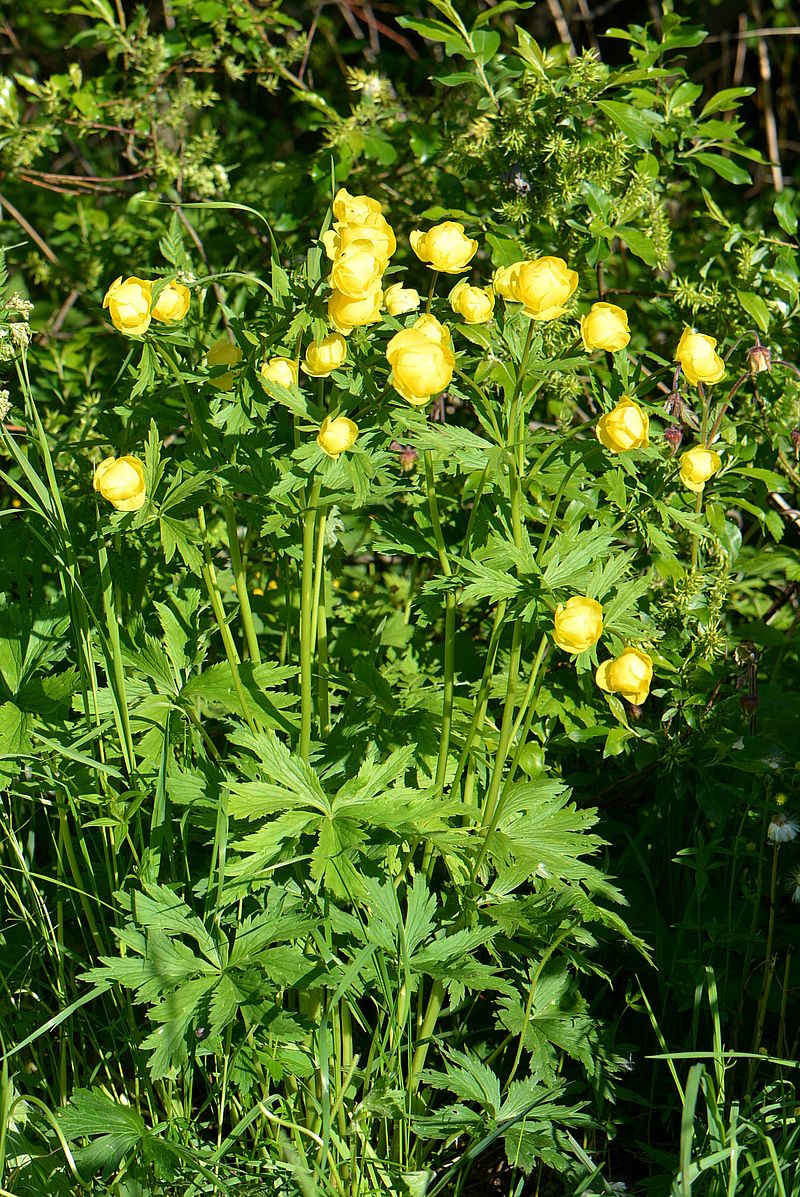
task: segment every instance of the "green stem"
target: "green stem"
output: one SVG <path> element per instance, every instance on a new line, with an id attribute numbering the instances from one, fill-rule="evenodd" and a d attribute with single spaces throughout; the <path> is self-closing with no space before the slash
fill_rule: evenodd
<path id="1" fill-rule="evenodd" d="M 430 313 L 432 303 L 439 274 L 439 271 L 433 269 L 426 305 L 426 314 Z"/>
<path id="2" fill-rule="evenodd" d="M 455 593 L 448 590 L 445 601 L 444 687 L 441 734 L 435 784 L 439 788 L 443 787 L 445 781 L 451 729 L 454 688 L 454 649 L 456 608 Z M 424 456 L 428 505 L 442 573 L 447 577 L 453 576 L 442 531 L 435 489 L 435 478 L 431 451 L 425 450 Z"/>
<path id="3" fill-rule="evenodd" d="M 474 711 L 455 773 L 451 783 L 451 793 L 455 793 L 468 759 L 476 731 L 483 723 L 488 702 L 488 696 L 496 656 L 502 631 L 502 625 L 506 607 L 506 600 L 502 599 L 495 609 L 494 621 L 487 649 L 483 673 L 475 703 Z"/>
<path id="4" fill-rule="evenodd" d="M 114 710 L 127 771 L 132 774 L 135 766 L 135 757 L 129 715 L 129 707 L 124 670 L 122 662 L 119 627 L 114 608 L 112 581 L 105 538 L 98 527 L 97 539 L 99 568 L 105 618 L 112 658 L 112 692 L 114 699 Z"/>
<path id="5" fill-rule="evenodd" d="M 303 519 L 303 552 L 301 582 L 300 654 L 301 707 L 301 722 L 298 752 L 304 760 L 308 759 L 310 749 L 313 702 L 312 685 L 313 627 L 313 597 L 315 529 L 321 485 L 321 481 L 314 481 Z"/>
<path id="6" fill-rule="evenodd" d="M 409 1088 L 412 1095 L 416 1092 L 420 1075 L 423 1069 L 429 1045 L 444 998 L 444 987 L 441 981 L 435 980 L 432 987 L 422 1024 L 419 1033 L 416 1048 L 414 1054 L 409 1079 Z"/>
<path id="7" fill-rule="evenodd" d="M 499 793 L 503 770 L 511 741 L 514 716 L 516 689 L 518 681 L 522 642 L 522 625 L 520 620 L 515 620 L 509 664 L 507 686 L 498 748 L 481 818 L 481 827 L 490 827 Z M 473 880 L 477 873 L 477 868 L 484 854 L 483 848 L 473 870 Z"/>
<path id="8" fill-rule="evenodd" d="M 170 349 L 163 342 L 158 346 L 162 356 L 176 379 L 189 415 L 193 433 L 196 437 L 201 449 L 205 454 L 210 456 L 209 448 L 203 427 L 189 389 L 181 371 L 180 365 Z"/>
<path id="9" fill-rule="evenodd" d="M 223 499 L 231 560 L 233 569 L 235 586 L 240 608 L 240 615 L 249 657 L 255 665 L 259 665 L 261 660 L 257 637 L 254 625 L 239 539 L 233 499 L 229 497 Z"/>

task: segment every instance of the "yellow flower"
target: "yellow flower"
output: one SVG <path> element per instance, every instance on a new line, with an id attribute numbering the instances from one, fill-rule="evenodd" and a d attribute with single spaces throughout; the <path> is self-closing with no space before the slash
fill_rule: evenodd
<path id="1" fill-rule="evenodd" d="M 334 224 L 333 228 L 325 232 L 321 238 L 328 257 L 333 261 L 356 241 L 366 241 L 370 245 L 372 254 L 381 262 L 384 270 L 396 249 L 396 239 L 391 227 L 381 214 L 372 214 L 364 222 L 354 223 L 341 221 Z"/>
<path id="2" fill-rule="evenodd" d="M 607 693 L 620 693 L 623 698 L 634 705 L 641 705 L 648 696 L 652 681 L 653 671 L 652 659 L 645 653 L 635 647 L 627 647 L 618 658 L 606 660 L 596 669 L 595 678 L 598 686 Z"/>
<path id="3" fill-rule="evenodd" d="M 93 489 L 97 491 L 119 511 L 130 512 L 137 511 L 145 504 L 146 492 L 143 467 L 139 459 L 134 456 L 124 456 L 120 458 L 109 457 L 103 460 L 95 469 L 93 480 Z"/>
<path id="4" fill-rule="evenodd" d="M 110 286 L 104 297 L 103 308 L 108 308 L 111 321 L 116 328 L 127 335 L 142 335 L 149 327 L 151 320 L 150 307 L 152 296 L 152 289 L 149 281 L 132 276 L 124 280 L 120 275 Z"/>
<path id="5" fill-rule="evenodd" d="M 383 297 L 385 306 L 390 315 L 394 317 L 419 309 L 420 304 L 420 295 L 415 289 L 403 287 L 402 283 L 394 283 L 385 289 Z"/>
<path id="6" fill-rule="evenodd" d="M 518 262 L 495 273 L 494 289 L 505 298 L 524 304 L 524 313 L 535 320 L 548 321 L 563 315 L 565 304 L 577 288 L 578 276 L 576 272 L 568 268 L 564 260 L 558 257 L 545 256 L 537 259 Z"/>
<path id="7" fill-rule="evenodd" d="M 336 418 L 326 417 L 323 421 L 316 439 L 319 446 L 326 454 L 334 459 L 338 458 L 341 453 L 351 448 L 358 436 L 358 427 L 353 421 L 341 416 Z"/>
<path id="8" fill-rule="evenodd" d="M 596 435 L 605 448 L 612 452 L 619 453 L 648 446 L 649 417 L 640 407 L 627 396 L 623 396 L 614 409 L 600 418 L 596 427 Z"/>
<path id="9" fill-rule="evenodd" d="M 377 322 L 381 320 L 382 295 L 380 289 L 361 298 L 354 298 L 346 295 L 339 290 L 333 289 L 329 297 L 327 310 L 330 323 L 340 332 L 346 335 L 355 327 Z"/>
<path id="10" fill-rule="evenodd" d="M 390 341 L 386 350 L 386 355 L 392 370 L 392 384 L 401 396 L 414 406 L 420 406 L 428 402 L 432 396 L 444 390 L 451 381 L 455 364 L 455 358 L 449 333 L 433 316 L 423 315 L 409 328 L 399 331 Z"/>
<path id="11" fill-rule="evenodd" d="M 347 355 L 347 344 L 344 337 L 339 333 L 332 333 L 319 342 L 311 343 L 306 349 L 304 362 L 302 368 L 305 373 L 313 377 L 326 377 L 341 366 Z"/>
<path id="12" fill-rule="evenodd" d="M 495 299 L 492 287 L 488 286 L 484 288 L 473 286 L 462 280 L 451 291 L 449 297 L 450 304 L 453 311 L 461 315 L 467 324 L 478 324 L 488 322 L 492 317 Z"/>
<path id="13" fill-rule="evenodd" d="M 243 354 L 239 346 L 232 343 L 225 337 L 216 341 L 206 352 L 206 362 L 209 368 L 224 366 L 236 366 L 241 361 Z M 228 391 L 234 387 L 234 376 L 231 369 L 208 379 L 209 384 L 219 390 Z"/>
<path id="14" fill-rule="evenodd" d="M 478 242 L 466 236 L 462 224 L 452 221 L 446 221 L 424 232 L 417 230 L 410 232 L 410 244 L 417 257 L 436 271 L 453 274 L 462 272 L 471 260 L 478 248 Z"/>
<path id="15" fill-rule="evenodd" d="M 716 340 L 703 334 L 685 328 L 676 350 L 675 360 L 679 362 L 688 381 L 693 385 L 700 383 L 714 384 L 720 381 L 726 372 L 722 358 L 715 352 Z"/>
<path id="16" fill-rule="evenodd" d="M 721 467 L 721 459 L 718 453 L 701 445 L 689 450 L 680 457 L 680 479 L 685 486 L 696 493 L 702 492 L 705 484 Z"/>
<path id="17" fill-rule="evenodd" d="M 382 206 L 379 201 L 364 195 L 352 196 L 345 188 L 340 188 L 337 192 L 332 205 L 334 217 L 336 221 L 358 224 L 367 222 L 372 217 L 382 215 Z"/>
<path id="18" fill-rule="evenodd" d="M 162 290 L 151 310 L 151 317 L 158 321 L 167 323 L 181 321 L 186 315 L 190 306 L 190 291 L 185 285 L 175 282 L 169 282 Z"/>
<path id="19" fill-rule="evenodd" d="M 261 365 L 260 374 L 263 380 L 276 383 L 285 387 L 298 386 L 298 363 L 291 359 L 276 355 Z"/>
<path id="20" fill-rule="evenodd" d="M 628 344 L 630 337 L 627 313 L 618 306 L 603 302 L 592 304 L 589 314 L 581 317 L 580 324 L 582 341 L 587 351 L 598 349 L 614 352 L 621 350 Z"/>
<path id="21" fill-rule="evenodd" d="M 369 241 L 356 240 L 338 255 L 333 264 L 330 275 L 331 287 L 349 298 L 361 299 L 381 291 L 381 277 L 385 266 L 373 255 Z"/>
<path id="22" fill-rule="evenodd" d="M 603 629 L 603 611 L 599 602 L 585 596 L 576 595 L 569 598 L 565 604 L 559 604 L 554 614 L 554 640 L 558 647 L 568 652 L 578 654 L 593 646 L 601 636 Z"/>

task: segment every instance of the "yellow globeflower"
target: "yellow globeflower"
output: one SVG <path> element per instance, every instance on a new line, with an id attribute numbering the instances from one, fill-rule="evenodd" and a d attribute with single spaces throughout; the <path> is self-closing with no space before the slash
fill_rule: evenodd
<path id="1" fill-rule="evenodd" d="M 341 366 L 347 357 L 347 344 L 344 337 L 339 333 L 332 333 L 319 342 L 311 343 L 306 349 L 304 362 L 302 368 L 305 373 L 313 377 L 326 377 Z"/>
<path id="2" fill-rule="evenodd" d="M 569 598 L 565 604 L 559 604 L 554 614 L 554 640 L 558 647 L 570 653 L 578 654 L 593 646 L 601 636 L 603 629 L 603 612 L 601 604 L 595 600 L 584 596 L 576 595 Z"/>
<path id="3" fill-rule="evenodd" d="M 371 214 L 365 222 L 353 223 L 341 221 L 334 224 L 333 228 L 325 232 L 321 238 L 328 257 L 333 261 L 352 245 L 356 241 L 364 241 L 368 243 L 374 256 L 381 262 L 384 269 L 396 249 L 396 240 L 393 230 L 384 217 L 379 214 Z"/>
<path id="4" fill-rule="evenodd" d="M 680 457 L 680 479 L 685 486 L 696 493 L 702 492 L 705 484 L 721 467 L 721 459 L 718 453 L 701 445 L 689 450 Z"/>
<path id="5" fill-rule="evenodd" d="M 361 299 L 381 291 L 381 278 L 386 265 L 375 257 L 369 242 L 362 240 L 355 240 L 337 256 L 331 269 L 330 280 L 332 288 L 350 298 Z"/>
<path id="6" fill-rule="evenodd" d="M 428 402 L 432 396 L 444 390 L 450 383 L 455 365 L 455 357 L 449 332 L 433 316 L 423 315 L 409 328 L 399 331 L 390 341 L 386 350 L 386 355 L 392 370 L 392 385 L 405 400 L 416 407 Z"/>
<path id="7" fill-rule="evenodd" d="M 450 304 L 453 311 L 461 315 L 465 322 L 469 324 L 478 324 L 488 322 L 492 317 L 495 299 L 492 287 L 488 286 L 483 288 L 471 285 L 462 279 L 451 291 L 449 297 Z"/>
<path id="8" fill-rule="evenodd" d="M 600 418 L 596 427 L 596 435 L 605 448 L 612 452 L 619 453 L 648 446 L 649 417 L 640 407 L 627 396 L 623 396 L 614 409 Z"/>
<path id="9" fill-rule="evenodd" d="M 385 306 L 390 315 L 394 317 L 419 309 L 420 304 L 420 294 L 413 288 L 406 288 L 400 283 L 394 283 L 385 289 L 383 297 Z"/>
<path id="10" fill-rule="evenodd" d="M 335 220 L 354 224 L 367 223 L 371 217 L 382 215 L 382 206 L 379 201 L 365 195 L 353 196 L 344 188 L 340 188 L 334 198 L 332 207 Z"/>
<path id="11" fill-rule="evenodd" d="M 623 698 L 634 705 L 641 705 L 648 696 L 652 681 L 653 671 L 652 659 L 645 652 L 633 647 L 627 647 L 618 658 L 606 660 L 597 668 L 595 676 L 598 686 L 603 690 L 610 693 L 620 693 Z"/>
<path id="12" fill-rule="evenodd" d="M 119 511 L 132 512 L 139 510 L 146 502 L 146 492 L 143 467 L 141 462 L 136 456 L 124 456 L 120 458 L 109 457 L 103 460 L 95 469 L 93 480 L 93 489 L 97 491 Z"/>
<path id="13" fill-rule="evenodd" d="M 446 221 L 424 232 L 417 230 L 411 232 L 409 238 L 412 249 L 418 258 L 436 271 L 453 274 L 462 272 L 471 260 L 478 249 L 478 241 L 465 236 L 463 224 L 452 221 Z"/>
<path id="14" fill-rule="evenodd" d="M 149 281 L 133 276 L 124 280 L 120 275 L 109 287 L 104 297 L 103 308 L 108 308 L 112 323 L 120 331 L 129 336 L 142 335 L 149 327 L 151 320 L 150 306 L 152 297 L 152 287 Z"/>
<path id="15" fill-rule="evenodd" d="M 725 373 L 724 360 L 715 352 L 716 340 L 706 335 L 685 328 L 676 350 L 675 359 L 679 362 L 688 381 L 693 385 L 700 383 L 714 384 L 720 381 Z"/>
<path id="16" fill-rule="evenodd" d="M 615 305 L 603 302 L 599 302 L 592 305 L 589 313 L 580 319 L 581 337 L 587 351 L 598 349 L 613 352 L 621 350 L 629 343 L 630 336 L 627 312 Z"/>
<path id="17" fill-rule="evenodd" d="M 151 310 L 151 317 L 158 321 L 166 323 L 178 322 L 186 316 L 190 306 L 190 291 L 185 285 L 175 282 L 170 282 L 163 288 Z"/>
<path id="18" fill-rule="evenodd" d="M 298 386 L 298 363 L 291 359 L 280 356 L 273 356 L 261 366 L 260 375 L 263 380 L 276 383 L 285 387 Z"/>
<path id="19" fill-rule="evenodd" d="M 223 337 L 216 341 L 207 351 L 205 355 L 207 366 L 211 368 L 223 366 L 237 366 L 241 360 L 243 355 L 239 346 L 230 342 L 227 338 Z M 209 384 L 219 390 L 228 391 L 234 387 L 234 374 L 229 370 L 208 379 Z"/>
<path id="20" fill-rule="evenodd" d="M 356 327 L 378 322 L 381 318 L 382 294 L 379 287 L 377 291 L 360 298 L 351 297 L 336 289 L 332 290 L 328 300 L 327 312 L 330 323 L 340 332 L 347 335 Z"/>
<path id="21" fill-rule="evenodd" d="M 351 448 L 358 436 L 358 427 L 353 421 L 345 417 L 340 416 L 335 418 L 327 417 L 323 420 L 316 439 L 319 446 L 326 454 L 334 459 L 338 458 L 340 454 Z"/>
<path id="22" fill-rule="evenodd" d="M 546 256 L 537 259 L 518 262 L 495 273 L 494 289 L 505 298 L 523 304 L 524 314 L 541 321 L 549 321 L 563 315 L 564 306 L 575 291 L 579 280 L 576 272 L 568 268 L 564 260 L 558 257 Z"/>

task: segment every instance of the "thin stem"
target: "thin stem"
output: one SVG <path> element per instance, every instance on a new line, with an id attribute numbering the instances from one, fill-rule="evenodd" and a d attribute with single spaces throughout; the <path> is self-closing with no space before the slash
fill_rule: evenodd
<path id="1" fill-rule="evenodd" d="M 233 569 L 235 586 L 240 608 L 240 615 L 249 657 L 257 665 L 261 663 L 260 653 L 252 613 L 240 546 L 233 499 L 229 497 L 223 500 L 231 559 Z"/>
<path id="2" fill-rule="evenodd" d="M 439 788 L 443 787 L 446 775 L 451 730 L 454 689 L 454 653 L 456 600 L 454 591 L 447 591 L 445 602 L 444 687 L 441 734 L 435 784 Z M 442 573 L 447 577 L 452 576 L 440 520 L 435 488 L 435 478 L 431 451 L 425 450 L 424 456 L 428 505 Z"/>
<path id="3" fill-rule="evenodd" d="M 163 359 L 167 364 L 175 377 L 185 403 L 192 427 L 192 432 L 196 437 L 202 450 L 206 455 L 210 455 L 208 444 L 204 431 L 190 392 L 182 373 L 179 363 L 168 346 L 162 342 L 159 346 Z"/>
<path id="4" fill-rule="evenodd" d="M 298 752 L 304 760 L 308 759 L 310 749 L 313 702 L 312 684 L 313 628 L 313 593 L 315 529 L 321 482 L 315 480 L 303 519 L 303 554 L 301 580 L 300 657 L 301 704 L 301 722 Z"/>
<path id="5" fill-rule="evenodd" d="M 426 314 L 430 313 L 436 285 L 440 271 L 433 270 L 426 304 Z"/>

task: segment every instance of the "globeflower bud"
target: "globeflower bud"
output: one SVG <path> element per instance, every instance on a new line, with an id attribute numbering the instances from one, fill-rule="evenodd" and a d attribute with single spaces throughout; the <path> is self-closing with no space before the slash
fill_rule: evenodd
<path id="1" fill-rule="evenodd" d="M 412 231 L 409 238 L 412 249 L 418 258 L 436 271 L 454 274 L 462 272 L 478 250 L 478 242 L 466 236 L 462 224 L 452 221 L 446 221 L 424 232 L 417 230 Z"/>
<path id="2" fill-rule="evenodd" d="M 771 368 L 771 349 L 761 344 L 757 344 L 748 351 L 748 363 L 750 372 L 753 376 L 761 372 L 770 372 Z"/>
<path id="3" fill-rule="evenodd" d="M 150 306 L 152 297 L 152 287 L 149 281 L 132 276 L 124 280 L 120 275 L 110 286 L 104 297 L 103 308 L 108 308 L 111 321 L 115 328 L 129 336 L 142 335 L 149 327 L 151 320 Z"/>
<path id="4" fill-rule="evenodd" d="M 664 435 L 665 439 L 669 445 L 673 456 L 676 454 L 682 443 L 683 437 L 683 429 L 678 425 L 671 425 L 665 430 Z"/>
<path id="5" fill-rule="evenodd" d="M 383 297 L 386 309 L 391 316 L 395 317 L 418 309 L 420 305 L 420 295 L 415 289 L 403 287 L 402 283 L 394 283 L 385 289 Z"/>
<path id="6" fill-rule="evenodd" d="M 302 368 L 304 372 L 312 377 L 326 377 L 341 366 L 347 355 L 347 344 L 344 337 L 339 333 L 332 333 L 320 341 L 311 343 L 306 349 L 304 362 Z"/>
<path id="7" fill-rule="evenodd" d="M 553 638 L 558 647 L 570 653 L 578 654 L 592 647 L 599 639 L 603 630 L 603 613 L 601 604 L 595 600 L 584 596 L 577 595 L 569 598 L 565 604 L 559 604 L 555 611 Z"/>
<path id="8" fill-rule="evenodd" d="M 607 693 L 620 693 L 625 700 L 636 706 L 640 706 L 648 696 L 653 676 L 652 659 L 645 653 L 635 647 L 627 647 L 619 657 L 605 661 L 596 669 L 595 678 L 598 686 Z"/>
<path id="9" fill-rule="evenodd" d="M 146 499 L 146 492 L 143 467 L 141 462 L 136 456 L 124 456 L 118 459 L 111 457 L 104 459 L 95 469 L 93 480 L 93 489 L 98 492 L 119 511 L 132 512 L 139 510 L 144 504 Z"/>
<path id="10" fill-rule="evenodd" d="M 720 381 L 726 372 L 722 358 L 715 352 L 716 340 L 703 334 L 685 328 L 676 350 L 675 360 L 679 362 L 688 381 L 693 385 L 700 383 L 714 384 Z"/>
<path id="11" fill-rule="evenodd" d="M 298 363 L 291 359 L 280 356 L 274 356 L 261 366 L 260 373 L 262 379 L 269 382 L 273 382 L 288 388 L 289 387 L 298 385 Z"/>
<path id="12" fill-rule="evenodd" d="M 614 409 L 600 418 L 596 427 L 596 435 L 605 448 L 612 452 L 619 453 L 648 446 L 649 417 L 640 407 L 627 396 L 623 396 Z"/>
<path id="13" fill-rule="evenodd" d="M 330 323 L 342 334 L 347 335 L 356 327 L 380 321 L 381 316 L 382 296 L 380 288 L 375 292 L 359 298 L 351 297 L 336 289 L 332 290 L 328 300 L 327 310 Z"/>
<path id="14" fill-rule="evenodd" d="M 582 316 L 580 321 L 581 337 L 586 351 L 599 349 L 611 352 L 616 352 L 622 349 L 629 343 L 630 336 L 627 312 L 615 305 L 603 302 L 593 304 L 588 315 Z"/>
<path id="15" fill-rule="evenodd" d="M 241 348 L 237 345 L 230 342 L 227 338 L 223 337 L 216 341 L 207 351 L 205 356 L 207 366 L 211 369 L 222 366 L 237 366 L 243 357 Z M 229 370 L 208 379 L 209 384 L 219 390 L 228 391 L 234 387 L 234 374 Z"/>
<path id="16" fill-rule="evenodd" d="M 352 196 L 345 188 L 340 188 L 337 192 L 332 204 L 334 219 L 338 221 L 357 224 L 366 222 L 372 217 L 382 215 L 382 206 L 379 201 L 364 195 L 358 196 Z"/>
<path id="17" fill-rule="evenodd" d="M 323 421 L 316 439 L 319 446 L 327 455 L 334 459 L 338 458 L 341 453 L 351 448 L 358 436 L 358 426 L 351 420 L 342 416 L 334 418 L 326 417 Z"/>
<path id="18" fill-rule="evenodd" d="M 488 286 L 483 288 L 471 285 L 462 279 L 450 292 L 449 299 L 452 310 L 461 316 L 467 324 L 479 324 L 488 322 L 492 317 L 495 299 L 492 287 Z"/>
<path id="19" fill-rule="evenodd" d="M 449 332 L 433 316 L 423 315 L 409 328 L 399 331 L 390 341 L 386 350 L 387 359 L 392 369 L 392 384 L 401 396 L 414 406 L 421 406 L 428 402 L 432 396 L 444 390 L 450 383 L 455 365 L 455 359 Z"/>
<path id="20" fill-rule="evenodd" d="M 682 483 L 695 493 L 701 493 L 705 484 L 721 467 L 721 459 L 718 453 L 701 445 L 689 450 L 680 457 L 680 479 Z"/>
<path id="21" fill-rule="evenodd" d="M 578 276 L 576 272 L 568 268 L 564 260 L 558 257 L 545 256 L 537 259 L 519 262 L 497 271 L 494 280 L 494 289 L 506 299 L 522 303 L 524 314 L 536 320 L 547 321 L 560 317 L 564 312 L 564 306 L 577 288 Z"/>
<path id="22" fill-rule="evenodd" d="M 151 310 L 151 318 L 164 323 L 178 322 L 186 316 L 190 306 L 190 291 L 185 285 L 175 282 L 170 282 L 163 288 Z"/>

